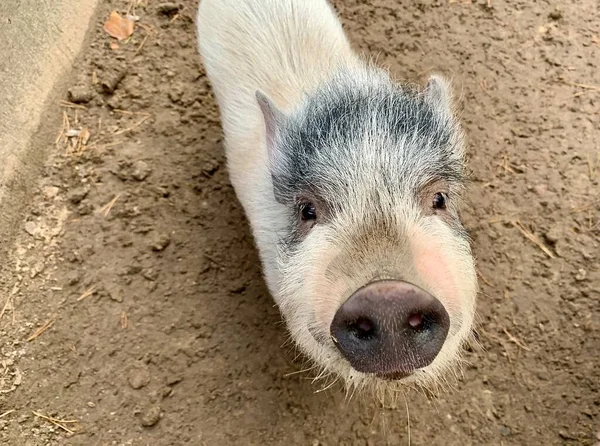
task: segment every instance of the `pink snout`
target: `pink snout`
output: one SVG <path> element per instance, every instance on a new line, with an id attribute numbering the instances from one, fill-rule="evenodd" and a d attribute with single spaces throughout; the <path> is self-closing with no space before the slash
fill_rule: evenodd
<path id="1" fill-rule="evenodd" d="M 439 300 L 421 288 L 407 282 L 390 280 L 372 282 L 356 291 L 338 310 L 331 324 L 330 332 L 335 344 L 356 371 L 375 374 L 383 378 L 398 379 L 408 376 L 416 370 L 431 364 L 441 350 L 447 336 L 450 325 L 449 315 Z"/>

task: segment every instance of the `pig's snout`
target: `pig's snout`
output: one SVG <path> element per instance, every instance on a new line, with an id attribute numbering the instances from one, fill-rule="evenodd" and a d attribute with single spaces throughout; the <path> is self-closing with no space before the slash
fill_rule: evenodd
<path id="1" fill-rule="evenodd" d="M 445 341 L 450 325 L 449 315 L 439 300 L 419 287 L 406 282 L 389 280 L 372 282 L 356 291 L 338 310 L 332 322 L 330 330 L 335 344 L 354 369 L 361 372 L 375 374 L 383 378 L 398 379 L 409 375 L 416 370 L 431 364 L 440 351 Z"/>

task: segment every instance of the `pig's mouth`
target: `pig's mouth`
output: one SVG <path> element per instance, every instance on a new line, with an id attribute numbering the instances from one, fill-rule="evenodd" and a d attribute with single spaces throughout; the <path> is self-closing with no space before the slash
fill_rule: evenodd
<path id="1" fill-rule="evenodd" d="M 404 372 L 394 372 L 392 373 L 376 374 L 377 377 L 383 379 L 383 380 L 394 381 L 398 381 L 406 378 L 412 375 L 412 373 Z"/>

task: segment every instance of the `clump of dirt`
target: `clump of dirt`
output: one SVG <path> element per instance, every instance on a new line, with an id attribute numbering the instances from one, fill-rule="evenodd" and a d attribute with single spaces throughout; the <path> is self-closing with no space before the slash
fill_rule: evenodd
<path id="1" fill-rule="evenodd" d="M 193 19 L 197 2 L 132 2 L 108 0 L 102 5 L 91 43 L 74 72 L 70 95 L 48 112 L 64 118 L 59 141 L 46 141 L 50 157 L 11 257 L 5 262 L 0 305 L 0 441 L 12 445 L 243 445 L 256 444 L 323 445 L 436 444 L 596 444 L 600 427 L 600 322 L 600 214 L 597 204 L 600 176 L 599 88 L 600 28 L 596 3 L 453 1 L 334 0 L 352 41 L 359 50 L 378 55 L 378 61 L 405 79 L 421 82 L 430 71 L 440 71 L 454 78 L 460 112 L 470 141 L 473 178 L 466 222 L 473 235 L 481 280 L 477 334 L 482 347 L 467 350 L 464 370 L 450 392 L 433 401 L 411 391 L 394 406 L 381 410 L 370 395 L 356 395 L 349 401 L 338 386 L 320 393 L 294 357 L 278 312 L 266 290 L 248 226 L 228 180 L 216 105 L 197 55 Z M 132 37 L 118 42 L 107 36 L 102 26 L 114 9 L 136 23 Z"/>

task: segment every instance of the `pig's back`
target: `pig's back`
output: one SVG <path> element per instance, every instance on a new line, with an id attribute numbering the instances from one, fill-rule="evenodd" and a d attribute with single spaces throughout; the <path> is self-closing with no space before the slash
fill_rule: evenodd
<path id="1" fill-rule="evenodd" d="M 199 46 L 204 66 L 218 102 L 225 138 L 225 145 L 230 179 L 249 219 L 264 267 L 265 277 L 273 295 L 277 295 L 278 271 L 276 261 L 278 235 L 287 222 L 282 220 L 284 213 L 274 198 L 271 174 L 268 167 L 264 120 L 255 95 L 258 89 L 268 95 L 281 111 L 290 112 L 302 100 L 303 93 L 313 91 L 324 79 L 329 78 L 340 65 L 360 64 L 358 57 L 353 53 L 336 16 L 326 0 L 201 0 L 197 21 Z"/>
<path id="2" fill-rule="evenodd" d="M 291 111 L 301 99 L 304 92 L 311 91 L 338 66 L 358 63 L 336 16 L 326 0 L 202 0 L 199 8 L 197 24 L 200 51 L 207 74 L 215 92 L 219 106 L 226 139 L 227 153 L 234 187 L 238 176 L 236 163 L 262 162 L 258 145 L 262 145 L 263 121 L 255 96 L 257 90 L 264 92 L 284 112 Z"/>

